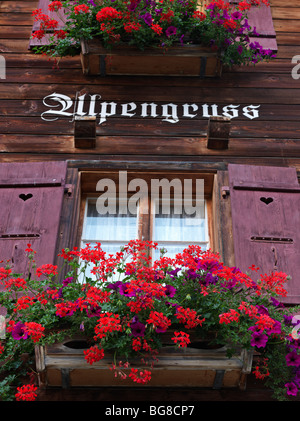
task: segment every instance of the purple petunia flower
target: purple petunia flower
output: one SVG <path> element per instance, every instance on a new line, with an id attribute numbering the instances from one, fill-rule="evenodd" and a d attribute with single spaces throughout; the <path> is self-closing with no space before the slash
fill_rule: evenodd
<path id="1" fill-rule="evenodd" d="M 116 291 L 118 290 L 120 285 L 122 285 L 122 282 L 120 281 L 119 281 L 112 283 L 108 284 L 108 288 L 112 289 L 112 290 Z"/>
<path id="2" fill-rule="evenodd" d="M 235 19 L 241 19 L 242 17 L 242 13 L 238 11 L 236 11 L 232 13 L 231 16 Z"/>
<path id="3" fill-rule="evenodd" d="M 169 274 L 171 278 L 174 278 L 180 270 L 180 268 L 177 268 L 171 271 L 166 272 Z"/>
<path id="4" fill-rule="evenodd" d="M 223 14 L 222 18 L 227 20 L 228 18 L 228 21 L 231 17 L 225 9 L 223 12 Z"/>
<path id="5" fill-rule="evenodd" d="M 169 37 L 176 34 L 177 30 L 178 29 L 174 26 L 169 26 L 166 30 L 166 36 Z"/>
<path id="6" fill-rule="evenodd" d="M 243 26 L 245 30 L 249 30 L 251 28 L 249 24 L 247 19 L 245 19 L 244 22 Z"/>
<path id="7" fill-rule="evenodd" d="M 287 394 L 289 395 L 296 396 L 298 391 L 298 389 L 296 385 L 292 382 L 288 383 L 286 383 L 285 386 L 287 389 Z"/>
<path id="8" fill-rule="evenodd" d="M 269 311 L 268 310 L 265 306 L 259 305 L 256 306 L 256 307 L 259 313 L 259 314 L 268 315 L 269 315 Z"/>
<path id="9" fill-rule="evenodd" d="M 120 294 L 128 297 L 132 297 L 136 295 L 135 292 L 136 291 L 128 292 L 128 286 L 131 284 L 125 283 L 125 284 L 121 282 L 121 283 L 118 288 Z"/>
<path id="10" fill-rule="evenodd" d="M 268 340 L 268 336 L 264 334 L 258 332 L 254 332 L 251 337 L 252 337 L 251 342 L 250 341 L 251 346 L 259 348 L 264 348 L 266 345 Z"/>
<path id="11" fill-rule="evenodd" d="M 145 332 L 145 328 L 146 328 L 144 324 L 139 321 L 137 317 L 134 317 L 130 325 L 131 331 L 132 336 L 137 337 L 143 337 Z"/>
<path id="12" fill-rule="evenodd" d="M 29 336 L 25 329 L 25 324 L 21 323 L 22 322 L 17 322 L 14 326 L 11 332 L 13 339 L 18 340 L 22 340 L 20 339 L 26 340 L 28 337 Z"/>
<path id="13" fill-rule="evenodd" d="M 292 366 L 299 367 L 300 365 L 300 356 L 294 351 L 286 355 L 286 361 L 288 366 Z"/>
<path id="14" fill-rule="evenodd" d="M 280 334 L 281 332 L 281 323 L 278 321 L 273 321 L 275 322 L 273 326 L 272 327 L 272 328 L 266 330 L 267 334 L 271 335 L 272 334 Z"/>
<path id="15" fill-rule="evenodd" d="M 174 297 L 174 296 L 176 292 L 176 288 L 171 285 L 166 285 L 165 288 L 165 295 L 169 297 L 170 298 Z"/>
<path id="16" fill-rule="evenodd" d="M 297 386 L 300 387 L 300 371 L 297 371 L 294 378 L 294 381 Z"/>
<path id="17" fill-rule="evenodd" d="M 218 278 L 219 277 L 212 275 L 209 271 L 207 274 L 206 272 L 205 278 L 204 285 L 215 284 L 217 282 Z"/>
<path id="18" fill-rule="evenodd" d="M 211 271 L 215 270 L 222 269 L 222 264 L 217 260 L 201 261 L 201 260 L 198 262 L 197 269 L 201 269 L 206 271 L 211 270 Z M 238 270 L 240 269 L 236 268 L 232 271 L 235 273 L 235 269 Z"/>
<path id="19" fill-rule="evenodd" d="M 152 20 L 152 15 L 148 12 L 146 13 L 144 13 L 146 14 L 142 16 L 145 22 L 148 26 L 151 26 L 152 24 L 153 18 Z"/>
<path id="20" fill-rule="evenodd" d="M 271 297 L 271 302 L 274 307 L 277 307 L 284 308 L 284 304 L 279 301 L 273 297 Z"/>
<path id="21" fill-rule="evenodd" d="M 134 12 L 141 0 L 130 0 L 130 4 L 127 6 L 129 11 Z"/>
<path id="22" fill-rule="evenodd" d="M 252 30 L 252 35 L 255 36 L 259 37 L 261 35 L 256 31 L 256 27 L 255 26 Z"/>
<path id="23" fill-rule="evenodd" d="M 69 277 L 65 279 L 64 279 L 62 284 L 63 286 L 64 287 L 73 282 L 73 277 Z"/>
<path id="24" fill-rule="evenodd" d="M 62 285 L 61 289 L 60 287 L 58 291 L 58 297 L 56 298 L 62 298 L 63 296 L 63 288 L 67 286 L 71 283 L 73 282 L 73 277 L 69 277 L 69 278 L 64 279 Z"/>
<path id="25" fill-rule="evenodd" d="M 241 45 L 239 45 L 237 49 L 238 54 L 241 55 L 243 51 L 243 46 Z"/>

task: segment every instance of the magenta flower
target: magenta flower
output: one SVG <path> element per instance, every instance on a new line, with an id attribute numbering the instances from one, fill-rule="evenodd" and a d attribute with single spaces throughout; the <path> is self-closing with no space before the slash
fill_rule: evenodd
<path id="1" fill-rule="evenodd" d="M 257 332 L 253 332 L 251 338 L 252 336 L 251 343 L 250 341 L 251 346 L 259 348 L 264 348 L 266 345 L 268 340 L 268 336 L 264 334 Z"/>
<path id="2" fill-rule="evenodd" d="M 13 338 L 13 339 L 18 340 L 22 340 L 20 339 L 26 340 L 28 337 L 29 336 L 27 331 L 25 330 L 25 326 L 23 323 L 19 322 L 14 325 L 14 326 L 11 333 Z"/>
<path id="3" fill-rule="evenodd" d="M 73 282 L 73 277 L 69 277 L 65 279 L 64 278 L 62 285 L 63 283 L 63 287 L 64 287 Z"/>
<path id="4" fill-rule="evenodd" d="M 152 15 L 148 12 L 146 13 L 144 13 L 146 14 L 142 16 L 145 22 L 148 26 L 151 26 L 152 24 L 153 18 L 152 20 Z"/>
<path id="5" fill-rule="evenodd" d="M 176 292 L 176 288 L 171 285 L 166 285 L 165 288 L 165 295 L 170 298 L 174 297 Z"/>
<path id="6" fill-rule="evenodd" d="M 231 17 L 238 20 L 242 18 L 243 14 L 237 11 L 235 13 L 234 11 L 231 15 Z"/>
<path id="7" fill-rule="evenodd" d="M 120 285 L 122 285 L 122 282 L 120 281 L 119 281 L 112 283 L 108 284 L 108 288 L 113 289 L 113 290 L 117 291 Z"/>
<path id="8" fill-rule="evenodd" d="M 288 383 L 286 383 L 285 386 L 287 389 L 287 394 L 289 395 L 296 396 L 298 391 L 298 389 L 296 385 L 292 382 Z"/>
<path id="9" fill-rule="evenodd" d="M 268 310 L 265 306 L 259 305 L 257 305 L 256 308 L 257 308 L 259 313 L 262 314 L 264 314 L 269 315 L 269 311 Z"/>
<path id="10" fill-rule="evenodd" d="M 166 29 L 166 33 L 167 37 L 169 37 L 176 34 L 177 30 L 178 29 L 174 26 L 171 26 Z"/>
<path id="11" fill-rule="evenodd" d="M 137 337 L 143 337 L 145 332 L 145 325 L 139 321 L 135 316 L 133 319 L 133 320 L 130 325 L 132 333 L 132 336 Z"/>
<path id="12" fill-rule="evenodd" d="M 273 321 L 275 322 L 272 328 L 268 329 L 267 330 L 267 334 L 271 335 L 272 334 L 280 334 L 281 332 L 281 323 L 278 321 Z"/>
<path id="13" fill-rule="evenodd" d="M 294 351 L 286 355 L 286 361 L 288 366 L 294 366 L 299 367 L 300 365 L 300 355 L 299 355 Z"/>
<path id="14" fill-rule="evenodd" d="M 119 288 L 119 292 L 120 294 L 128 297 L 132 297 L 136 295 L 134 291 L 130 292 L 128 290 L 128 286 L 131 284 L 123 284 L 123 283 L 117 288 Z"/>

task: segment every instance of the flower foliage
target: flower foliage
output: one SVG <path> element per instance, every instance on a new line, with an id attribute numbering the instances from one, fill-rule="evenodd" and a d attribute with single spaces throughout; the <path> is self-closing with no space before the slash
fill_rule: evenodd
<path id="1" fill-rule="evenodd" d="M 101 364 L 104 358 L 111 363 L 111 369 L 116 377 L 129 379 L 140 384 L 151 382 L 151 373 L 163 344 L 164 333 L 168 332 L 174 347 L 183 348 L 193 345 L 191 340 L 195 335 L 209 340 L 212 345 L 227 345 L 229 359 L 237 347 L 256 351 L 261 355 L 252 368 L 257 379 L 264 379 L 275 391 L 278 398 L 297 395 L 300 384 L 300 362 L 299 339 L 293 323 L 292 312 L 279 301 L 286 295 L 285 284 L 288 280 L 288 276 L 280 272 L 257 276 L 255 266 L 249 268 L 251 275 L 241 272 L 237 267 L 227 267 L 220 261 L 219 256 L 210 250 L 202 251 L 200 247 L 191 245 L 173 258 L 165 257 L 163 251 L 159 259 L 152 261 L 150 252 L 157 247 L 156 243 L 132 240 L 114 255 L 105 253 L 98 242 L 94 247 L 88 244 L 83 248 L 65 249 L 59 254 L 67 273 L 62 282 L 58 282 L 60 271 L 57 266 L 49 265 L 34 269 L 33 260 L 34 252 L 28 244 L 29 265 L 28 274 L 14 274 L 8 266 L 0 269 L 0 280 L 2 287 L 0 294 L 0 304 L 6 308 L 6 338 L 0 345 L 1 369 L 18 389 L 15 398 L 19 400 L 34 400 L 38 392 L 33 382 L 20 386 L 12 373 L 21 372 L 23 354 L 33 355 L 35 346 L 49 344 L 67 337 L 80 336 L 88 341 L 88 347 L 81 352 L 87 364 Z"/>
<path id="2" fill-rule="evenodd" d="M 130 45 L 142 50 L 151 47 L 166 49 L 173 45 L 183 46 L 192 43 L 210 47 L 219 54 L 223 62 L 228 65 L 255 63 L 275 57 L 272 51 L 264 49 L 259 43 L 250 41 L 250 36 L 259 36 L 255 27 L 250 27 L 248 20 L 248 14 L 251 7 L 269 6 L 268 0 L 247 0 L 241 1 L 237 4 L 231 4 L 223 0 L 216 0 L 209 2 L 203 2 L 195 0 L 82 0 L 75 1 L 53 1 L 49 5 L 49 13 L 54 11 L 59 15 L 59 20 L 54 19 L 39 9 L 33 11 L 34 18 L 40 25 L 39 29 L 34 32 L 32 37 L 37 40 L 43 40 L 45 36 L 50 44 L 36 48 L 37 53 L 43 51 L 52 56 L 59 57 L 78 54 L 81 40 L 98 38 L 108 50 L 117 46 Z"/>

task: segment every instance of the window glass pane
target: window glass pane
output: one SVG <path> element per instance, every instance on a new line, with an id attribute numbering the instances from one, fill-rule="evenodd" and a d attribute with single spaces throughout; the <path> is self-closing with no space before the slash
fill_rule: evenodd
<path id="1" fill-rule="evenodd" d="M 198 244 L 205 251 L 208 247 L 208 234 L 206 212 L 204 208 L 200 215 L 188 215 L 183 208 L 181 213 L 175 212 L 173 206 L 171 206 L 169 214 L 163 213 L 162 207 L 156 205 L 156 210 L 154 214 L 153 229 L 153 240 L 158 243 L 158 248 L 165 248 L 168 252 L 165 254 L 170 257 L 174 257 L 176 253 L 181 252 L 186 247 L 191 244 Z M 159 258 L 159 250 L 155 253 L 155 258 Z"/>
<path id="2" fill-rule="evenodd" d="M 129 213 L 125 214 L 120 214 L 117 207 L 117 214 L 109 214 L 103 215 L 98 213 L 96 206 L 96 201 L 88 200 L 84 224 L 83 237 L 82 235 L 83 240 L 98 241 L 120 241 L 125 244 L 128 241 L 136 238 L 137 232 L 137 216 Z"/>
<path id="3" fill-rule="evenodd" d="M 127 214 L 120 214 L 118 206 L 115 214 L 107 214 L 103 215 L 98 212 L 96 206 L 96 199 L 87 199 L 84 220 L 82 238 L 82 248 L 89 242 L 91 249 L 95 246 L 96 242 L 100 242 L 103 250 L 109 254 L 114 254 L 119 251 L 122 246 L 126 244 L 131 240 L 137 238 L 137 215 L 127 212 Z M 86 272 L 87 276 L 95 277 L 88 272 L 92 269 L 92 264 Z"/>

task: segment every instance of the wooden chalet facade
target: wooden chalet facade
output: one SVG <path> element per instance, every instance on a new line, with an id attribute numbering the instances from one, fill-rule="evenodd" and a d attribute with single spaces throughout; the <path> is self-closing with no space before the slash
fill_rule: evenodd
<path id="1" fill-rule="evenodd" d="M 24 244 L 30 242 L 38 251 L 40 264 L 57 262 L 57 254 L 64 247 L 80 246 L 83 236 L 87 198 L 97 196 L 96 185 L 99 179 L 107 177 L 117 181 L 119 171 L 126 171 L 129 180 L 138 177 L 148 182 L 152 178 L 204 179 L 204 191 L 207 207 L 207 235 L 209 246 L 220 253 L 225 263 L 246 270 L 252 263 L 268 271 L 277 268 L 290 274 L 292 278 L 288 301 L 292 304 L 300 303 L 300 197 L 299 190 L 300 164 L 300 73 L 300 4 L 298 0 L 269 0 L 278 49 L 277 58 L 271 62 L 247 67 L 223 69 L 221 76 L 209 78 L 171 76 L 92 76 L 83 74 L 79 56 L 62 59 L 57 70 L 46 58 L 32 53 L 29 47 L 33 24 L 32 10 L 38 7 L 38 0 L 0 0 L 0 54 L 5 63 L 5 72 L 0 79 L 0 260 L 12 259 L 16 269 L 22 269 L 24 262 Z M 40 395 L 39 400 L 184 400 L 207 401 L 271 400 L 271 393 L 250 376 L 247 391 L 181 390 L 130 389 L 46 390 Z M 152 240 L 153 226 L 144 214 L 136 233 L 140 238 Z M 220 146 L 219 131 L 214 135 L 213 130 L 219 123 L 226 146 Z"/>

